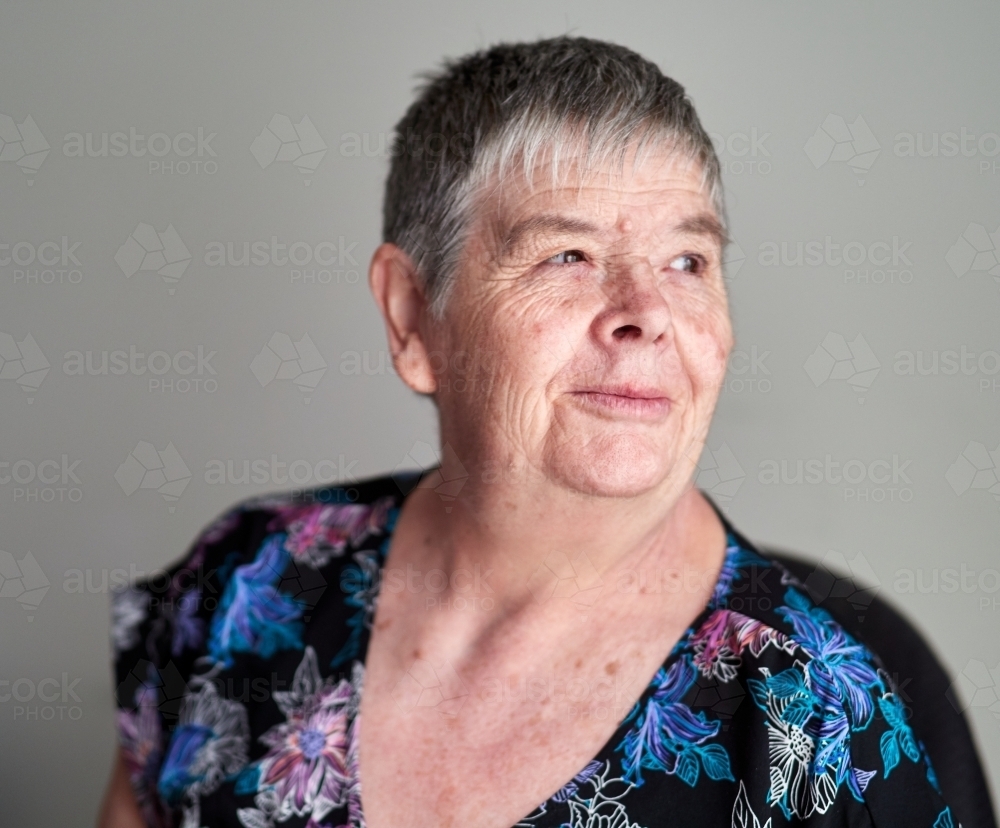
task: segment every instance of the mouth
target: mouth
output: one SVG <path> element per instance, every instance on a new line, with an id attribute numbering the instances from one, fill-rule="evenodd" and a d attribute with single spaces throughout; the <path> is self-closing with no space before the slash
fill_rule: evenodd
<path id="1" fill-rule="evenodd" d="M 581 405 L 597 413 L 616 418 L 625 418 L 652 421 L 660 420 L 669 413 L 671 406 L 671 399 L 658 389 L 626 385 L 616 385 L 581 389 L 571 392 L 571 396 Z"/>

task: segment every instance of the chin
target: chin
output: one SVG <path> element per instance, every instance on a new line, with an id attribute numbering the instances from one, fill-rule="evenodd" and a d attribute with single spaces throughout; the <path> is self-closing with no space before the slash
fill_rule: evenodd
<path id="1" fill-rule="evenodd" d="M 635 437 L 622 435 L 612 438 L 601 439 L 571 448 L 564 445 L 551 452 L 547 462 L 550 477 L 560 481 L 566 487 L 587 496 L 627 498 L 642 495 L 662 485 L 675 467 L 676 452 Z"/>

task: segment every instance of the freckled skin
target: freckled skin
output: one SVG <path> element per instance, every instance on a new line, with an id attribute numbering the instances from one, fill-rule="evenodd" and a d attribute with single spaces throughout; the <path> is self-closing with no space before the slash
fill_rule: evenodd
<path id="1" fill-rule="evenodd" d="M 552 212 L 585 217 L 601 226 L 597 235 L 554 234 L 536 239 L 500 258 L 497 266 L 459 279 L 446 325 L 435 333 L 440 351 L 472 350 L 486 394 L 443 391 L 437 398 L 444 430 L 461 458 L 498 457 L 532 466 L 574 490 L 628 496 L 659 482 L 670 468 L 683 464 L 683 451 L 703 437 L 714 407 L 732 340 L 721 265 L 721 251 L 712 240 L 668 232 L 680 213 L 712 211 L 695 172 L 681 165 L 659 166 L 650 160 L 628 183 L 628 189 L 597 183 L 577 189 L 540 186 L 513 202 L 503 215 L 508 224 L 533 213 Z M 596 382 L 635 378 L 665 389 L 677 412 L 666 422 L 638 428 L 634 423 L 613 424 L 581 411 L 567 392 Z M 689 251 L 706 257 L 705 272 L 698 277 L 669 267 L 678 255 Z M 593 259 L 581 264 L 539 265 L 547 257 L 576 247 Z M 438 381 L 451 390 L 461 377 L 446 371 Z M 489 371 L 476 360 L 479 353 L 492 355 Z M 472 259 L 492 259 L 497 251 L 491 250 Z M 624 325 L 642 328 L 642 332 L 618 330 Z M 473 246 L 486 244 L 483 232 Z"/>
<path id="2" fill-rule="evenodd" d="M 635 168 L 627 157 L 622 176 L 600 169 L 585 178 L 571 173 L 556 186 L 543 164 L 533 182 L 512 179 L 482 198 L 443 321 L 429 317 L 410 259 L 390 244 L 377 249 L 370 272 L 373 291 L 385 318 L 398 374 L 413 389 L 433 396 L 439 412 L 444 480 L 464 480 L 448 507 L 433 488 L 417 488 L 406 500 L 393 535 L 386 568 L 492 573 L 481 593 L 459 592 L 451 581 L 428 610 L 427 592 L 404 590 L 380 594 L 366 665 L 359 747 L 363 809 L 369 828 L 460 825 L 464 828 L 508 828 L 571 779 L 605 744 L 711 593 L 724 552 L 724 531 L 691 481 L 721 386 L 732 341 L 718 239 L 703 229 L 714 215 L 698 169 L 672 156 L 652 155 Z M 555 553 L 585 562 L 597 583 L 585 605 L 555 594 L 540 600 L 531 580 Z M 624 593 L 616 587 L 621 571 L 666 573 L 686 568 L 703 573 L 693 589 Z M 417 705 L 400 702 L 399 688 L 411 686 L 413 672 L 432 668 L 442 684 Z M 664 403 L 639 409 L 600 391 L 624 385 L 655 391 Z M 493 603 L 490 611 L 455 610 L 454 599 L 486 596 Z M 512 242 L 504 236 L 518 224 L 534 228 Z M 560 216 L 563 224 L 525 224 L 540 216 Z"/>

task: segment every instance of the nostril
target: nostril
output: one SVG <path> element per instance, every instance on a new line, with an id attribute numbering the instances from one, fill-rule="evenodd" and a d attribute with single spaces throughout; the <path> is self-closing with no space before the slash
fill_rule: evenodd
<path id="1" fill-rule="evenodd" d="M 616 339 L 625 339 L 641 337 L 642 333 L 641 329 L 637 326 L 633 325 L 625 325 L 614 330 L 613 335 Z"/>

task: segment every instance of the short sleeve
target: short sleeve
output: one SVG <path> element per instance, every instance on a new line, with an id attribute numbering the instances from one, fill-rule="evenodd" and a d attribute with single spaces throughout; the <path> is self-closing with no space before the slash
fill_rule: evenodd
<path id="1" fill-rule="evenodd" d="M 269 513 L 246 503 L 228 510 L 199 533 L 184 556 L 171 567 L 147 574 L 111 593 L 111 629 L 118 742 L 137 801 L 147 826 L 170 826 L 170 814 L 163 806 L 157 790 L 159 774 L 171 730 L 177 722 L 188 681 L 199 659 L 205 656 L 207 626 L 228 572 L 253 553 L 255 538 L 265 531 Z"/>
<path id="2" fill-rule="evenodd" d="M 907 825 L 925 825 L 929 828 L 959 828 L 945 802 L 935 774 L 926 751 L 911 729 L 904 704 L 889 685 L 886 674 L 880 670 L 881 685 L 873 694 L 874 707 L 870 725 L 852 730 L 850 747 L 855 781 L 863 790 L 864 802 L 876 826 Z"/>
<path id="3" fill-rule="evenodd" d="M 814 767 L 824 767 L 825 784 L 816 787 L 834 792 L 843 784 L 855 799 L 862 801 L 867 812 L 865 823 L 877 828 L 900 825 L 933 828 L 956 828 L 925 750 L 913 731 L 895 681 L 878 655 L 854 637 L 824 609 L 813 604 L 804 587 L 786 572 L 783 603 L 776 611 L 787 624 L 790 636 L 810 658 L 803 665 L 805 694 L 813 711 Z"/>

